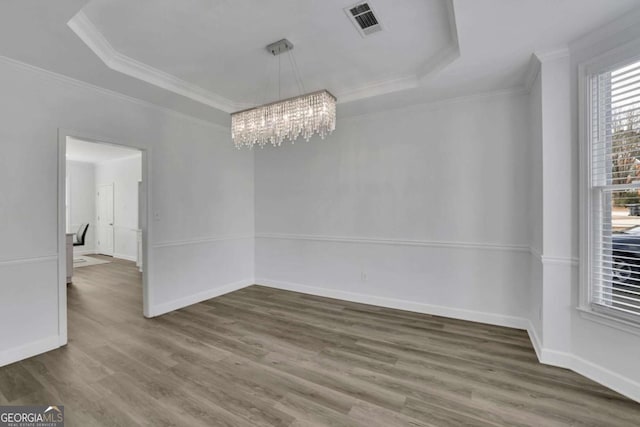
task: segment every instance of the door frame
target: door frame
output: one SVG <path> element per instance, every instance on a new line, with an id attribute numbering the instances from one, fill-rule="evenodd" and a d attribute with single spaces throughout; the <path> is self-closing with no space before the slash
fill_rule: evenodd
<path id="1" fill-rule="evenodd" d="M 96 217 L 97 219 L 100 215 L 98 211 L 100 207 L 100 188 L 105 187 L 111 187 L 112 195 L 112 221 L 113 221 L 111 225 L 112 229 L 112 250 L 110 254 L 107 254 L 103 252 L 101 254 L 114 257 L 115 253 L 115 183 L 111 182 L 113 183 L 107 184 L 102 184 L 97 187 L 98 191 L 96 203 Z M 95 240 L 99 240 L 100 234 L 100 230 L 98 229 L 100 220 L 96 220 L 96 227 L 97 233 L 96 232 L 97 239 Z M 95 250 L 98 250 L 99 245 L 97 245 Z M 99 255 L 101 253 L 98 251 Z"/>
<path id="2" fill-rule="evenodd" d="M 150 243 L 153 235 L 153 225 L 151 209 L 152 203 L 152 184 L 151 180 L 152 172 L 152 151 L 150 147 L 144 147 L 132 142 L 93 134 L 89 132 L 58 128 L 58 139 L 57 197 L 58 205 L 57 219 L 58 229 L 58 322 L 59 346 L 66 345 L 68 340 L 67 325 L 66 240 L 66 211 L 65 207 L 66 187 L 66 137 L 71 137 L 95 143 L 135 149 L 141 151 L 142 186 L 144 191 L 143 203 L 145 212 L 140 216 L 142 220 L 140 227 L 142 231 L 142 257 L 144 266 L 142 275 L 143 303 L 143 315 L 148 318 L 152 317 L 150 313 L 150 304 L 152 293 L 152 270 L 153 262 Z"/>

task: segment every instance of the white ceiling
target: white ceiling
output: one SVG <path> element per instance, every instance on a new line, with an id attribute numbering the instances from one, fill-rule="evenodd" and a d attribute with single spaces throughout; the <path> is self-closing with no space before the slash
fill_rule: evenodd
<path id="1" fill-rule="evenodd" d="M 115 52 L 106 61 L 121 55 L 218 95 L 221 102 L 230 101 L 230 110 L 278 98 L 278 69 L 281 68 L 282 98 L 299 94 L 289 55 L 275 57 L 264 49 L 267 44 L 287 37 L 295 45 L 293 52 L 306 90 L 328 89 L 341 100 L 365 98 L 380 91 L 372 91 L 371 87 L 389 86 L 385 91 L 394 91 L 399 87 L 395 82 L 404 81 L 416 87 L 418 80 L 440 65 L 442 53 L 458 47 L 450 0 L 369 0 L 370 4 L 382 24 L 383 31 L 362 38 L 343 9 L 355 4 L 355 0 L 269 0 L 230 1 L 226 0 L 136 0 L 93 0 L 82 10 L 85 27 L 78 32 L 90 45 L 103 38 Z"/>
<path id="2" fill-rule="evenodd" d="M 320 87 L 347 92 L 358 89 L 359 81 L 369 83 L 382 80 L 382 91 L 374 85 L 363 93 L 377 96 L 366 98 L 342 96 L 339 114 L 343 116 L 387 108 L 509 88 L 524 87 L 531 53 L 560 47 L 640 6 L 640 0 L 453 0 L 459 58 L 448 57 L 427 68 L 435 71 L 423 78 L 412 81 L 410 77 L 429 57 L 443 38 L 445 0 L 371 0 L 386 30 L 362 40 L 341 9 L 352 2 L 340 0 L 179 0 L 138 0 L 132 3 L 121 0 L 23 0 L 0 2 L 0 54 L 23 62 L 223 125 L 229 126 L 228 103 L 258 102 L 275 96 L 265 92 L 266 78 L 275 75 L 275 63 L 269 69 L 269 56 L 261 49 L 269 42 L 287 36 L 296 46 L 294 51 L 308 90 Z M 82 11 L 113 50 L 109 66 L 68 26 L 67 22 Z M 282 96 L 296 92 L 294 81 L 283 74 Z M 126 65 L 136 73 L 125 73 L 118 62 L 123 56 L 135 60 Z M 425 30 L 425 21 L 436 28 L 432 34 Z M 149 75 L 161 81 L 169 90 L 148 79 Z M 283 71 L 288 69 L 288 63 L 283 61 Z"/>
<path id="3" fill-rule="evenodd" d="M 84 162 L 95 164 L 110 161 L 141 156 L 141 152 L 138 150 L 121 147 L 109 144 L 88 142 L 69 137 L 67 139 L 66 156 L 67 160 Z"/>

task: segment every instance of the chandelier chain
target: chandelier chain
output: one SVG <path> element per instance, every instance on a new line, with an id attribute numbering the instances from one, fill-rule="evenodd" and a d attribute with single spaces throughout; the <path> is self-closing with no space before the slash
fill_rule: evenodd
<path id="1" fill-rule="evenodd" d="M 296 60 L 295 56 L 292 51 L 289 51 L 290 60 L 292 61 L 292 65 L 294 73 L 294 74 L 299 81 L 300 86 L 301 88 L 301 93 L 305 93 L 307 91 L 306 90 L 303 79 Z"/>

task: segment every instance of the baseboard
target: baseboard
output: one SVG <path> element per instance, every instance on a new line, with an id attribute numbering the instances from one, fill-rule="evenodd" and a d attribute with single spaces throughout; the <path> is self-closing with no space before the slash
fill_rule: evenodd
<path id="1" fill-rule="evenodd" d="M 293 291 L 312 295 L 389 308 L 458 319 L 494 325 L 526 330 L 530 322 L 526 319 L 517 317 L 450 307 L 419 303 L 411 301 L 362 294 L 309 286 L 289 282 L 275 281 L 267 279 L 257 279 L 256 283 L 260 285 L 278 289 Z"/>
<path id="2" fill-rule="evenodd" d="M 574 366 L 574 355 L 569 353 L 563 352 L 542 348 L 541 352 L 538 356 L 538 359 L 541 363 L 562 368 L 573 370 L 575 371 Z"/>
<path id="3" fill-rule="evenodd" d="M 131 261 L 135 262 L 137 261 L 137 257 L 123 254 L 114 253 L 113 257 L 116 258 Z"/>
<path id="4" fill-rule="evenodd" d="M 165 303 L 162 304 L 152 305 L 149 310 L 149 317 L 154 317 L 207 300 L 213 298 L 250 286 L 255 283 L 253 279 L 247 279 L 245 280 L 224 285 L 208 290 L 194 294 Z"/>
<path id="5" fill-rule="evenodd" d="M 529 322 L 528 332 L 533 346 L 540 363 L 571 370 L 577 373 L 609 388 L 633 400 L 640 402 L 640 384 L 609 370 L 572 354 L 548 349 L 544 349 L 531 322 Z"/>
<path id="6" fill-rule="evenodd" d="M 542 347 L 541 342 L 537 334 L 534 326 L 532 322 L 528 321 L 527 331 L 531 342 L 537 357 L 539 361 L 541 361 L 542 355 Z"/>
<path id="7" fill-rule="evenodd" d="M 576 372 L 619 393 L 635 401 L 640 403 L 640 383 L 631 380 L 619 374 L 602 367 L 579 357 L 571 355 L 571 369 Z"/>
<path id="8" fill-rule="evenodd" d="M 7 350 L 0 351 L 0 367 L 13 363 L 59 348 L 59 337 L 56 335 L 40 340 Z"/>
<path id="9" fill-rule="evenodd" d="M 540 363 L 567 369 L 571 370 L 627 397 L 640 403 L 640 383 L 631 380 L 621 375 L 572 354 L 545 349 L 543 349 L 539 358 Z"/>

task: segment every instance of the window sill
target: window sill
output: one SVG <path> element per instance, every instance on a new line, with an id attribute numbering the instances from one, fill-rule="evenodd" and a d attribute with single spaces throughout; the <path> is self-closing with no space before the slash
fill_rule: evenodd
<path id="1" fill-rule="evenodd" d="M 577 307 L 577 311 L 582 318 L 613 328 L 635 335 L 640 336 L 640 324 L 616 317 L 595 311 L 588 307 Z"/>

